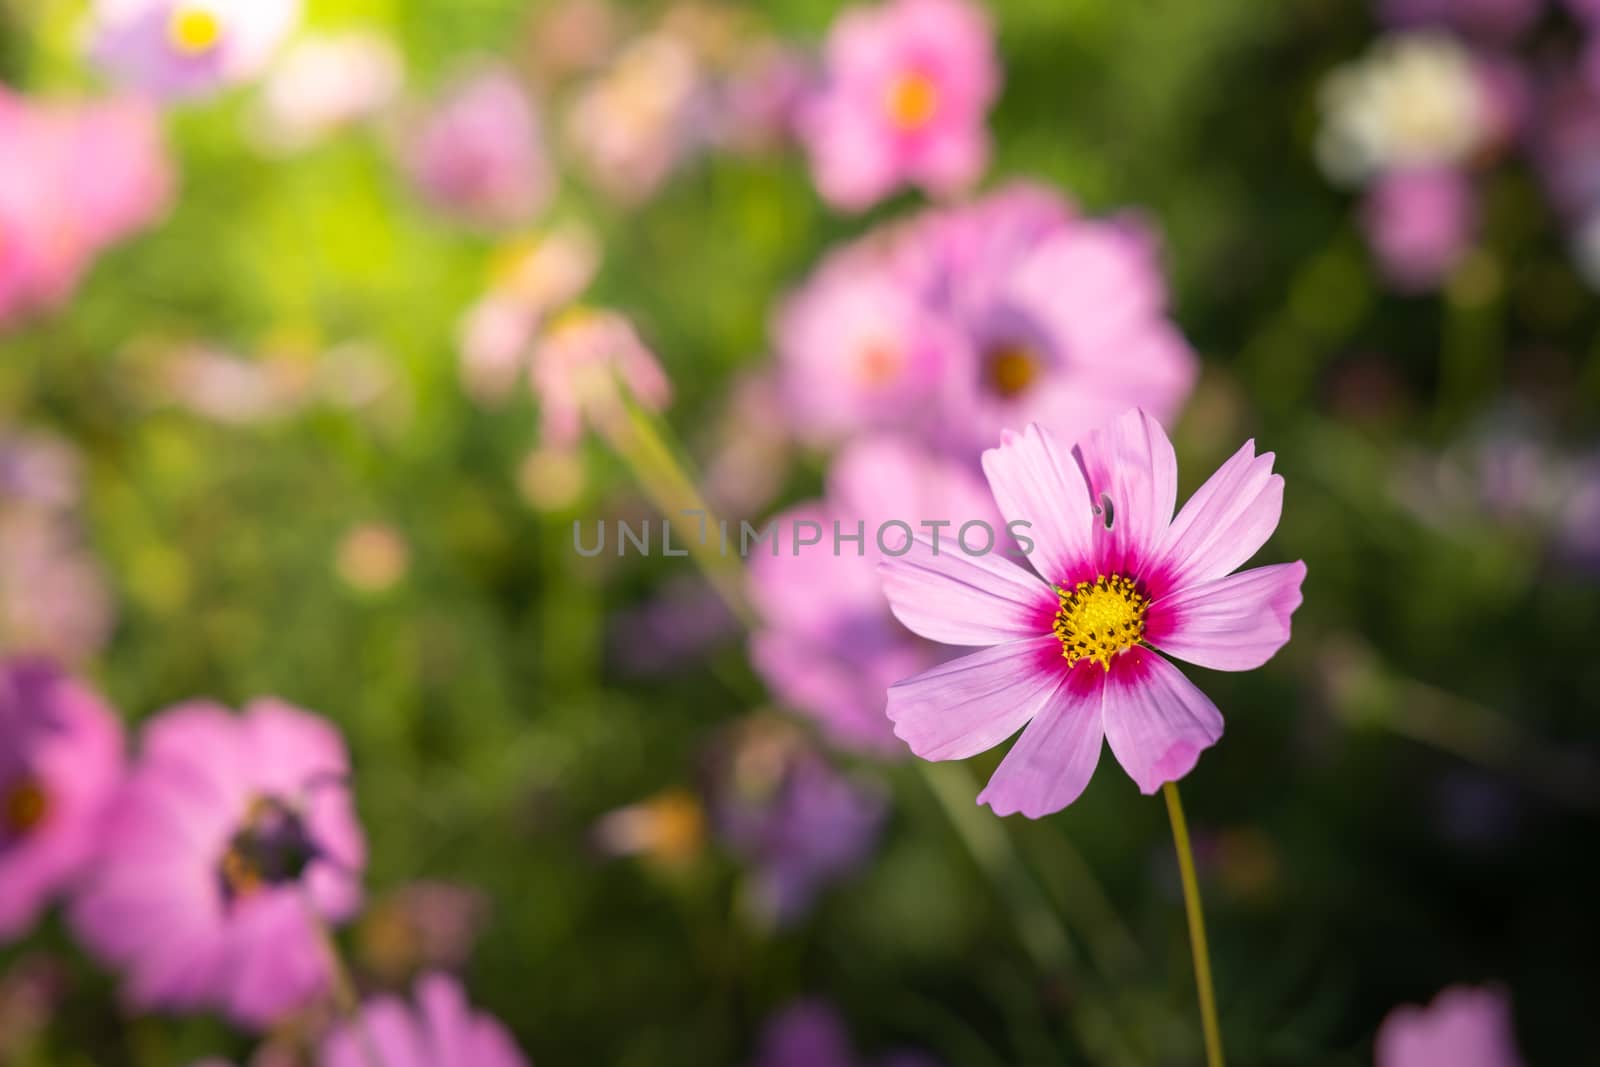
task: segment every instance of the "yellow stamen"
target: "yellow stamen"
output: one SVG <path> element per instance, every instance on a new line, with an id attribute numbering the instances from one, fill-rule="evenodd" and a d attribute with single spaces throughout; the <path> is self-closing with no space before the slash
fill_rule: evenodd
<path id="1" fill-rule="evenodd" d="M 885 107 L 890 120 L 903 131 L 915 131 L 925 126 L 935 117 L 940 104 L 938 87 L 931 78 L 919 72 L 909 71 L 895 78 L 888 90 L 885 101 Z"/>
<path id="2" fill-rule="evenodd" d="M 39 782 L 32 778 L 24 778 L 10 785 L 0 797 L 0 828 L 12 836 L 21 837 L 39 826 L 48 815 L 50 806 L 48 796 Z"/>
<path id="3" fill-rule="evenodd" d="M 215 12 L 205 7 L 192 4 L 182 4 L 173 11 L 168 27 L 168 37 L 172 46 L 181 53 L 192 56 L 200 55 L 214 48 L 222 36 L 222 22 Z"/>
<path id="4" fill-rule="evenodd" d="M 1093 582 L 1080 581 L 1070 591 L 1057 586 L 1060 604 L 1052 629 L 1061 642 L 1064 656 L 1071 666 L 1083 658 L 1099 663 L 1109 672 L 1111 657 L 1135 646 L 1142 638 L 1149 599 L 1139 591 L 1135 581 L 1119 574 L 1099 575 Z"/>
<path id="5" fill-rule="evenodd" d="M 1037 375 L 1039 364 L 1032 351 L 1022 345 L 1006 344 L 993 349 L 988 355 L 985 368 L 987 384 L 994 392 L 1007 399 L 1014 398 L 1027 390 Z"/>

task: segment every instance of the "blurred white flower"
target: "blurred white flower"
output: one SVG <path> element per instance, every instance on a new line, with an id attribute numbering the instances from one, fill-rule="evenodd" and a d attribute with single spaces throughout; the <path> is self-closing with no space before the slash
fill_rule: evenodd
<path id="1" fill-rule="evenodd" d="M 403 60 L 394 42 L 383 34 L 369 30 L 351 30 L 307 38 L 294 45 L 273 68 L 262 86 L 250 129 L 258 145 L 266 151 L 285 153 L 305 149 L 336 129 L 370 119 L 383 111 L 397 96 L 404 79 Z"/>
<path id="2" fill-rule="evenodd" d="M 1390 36 L 1379 41 L 1366 56 L 1329 74 L 1321 89 L 1323 123 L 1315 146 L 1319 163 L 1331 179 L 1356 184 L 1374 175 L 1398 168 L 1451 166 L 1465 161 L 1489 136 L 1492 116 L 1487 113 L 1485 94 L 1470 53 L 1455 39 L 1434 32 Z"/>

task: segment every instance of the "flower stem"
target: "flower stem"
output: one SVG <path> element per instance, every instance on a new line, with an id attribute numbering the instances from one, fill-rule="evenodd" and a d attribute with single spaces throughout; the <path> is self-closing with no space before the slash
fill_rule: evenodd
<path id="1" fill-rule="evenodd" d="M 1171 823 L 1179 865 L 1196 979 L 1205 1045 L 1207 1067 L 1223 1067 L 1224 1062 L 1202 906 L 1187 824 L 1176 783 L 1168 782 L 1162 787 Z"/>

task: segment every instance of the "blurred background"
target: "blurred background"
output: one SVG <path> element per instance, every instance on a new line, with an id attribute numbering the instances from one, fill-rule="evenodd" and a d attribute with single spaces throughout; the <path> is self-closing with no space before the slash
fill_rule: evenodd
<path id="1" fill-rule="evenodd" d="M 900 748 L 850 745 L 772 669 L 690 559 L 575 553 L 572 522 L 649 518 L 657 503 L 591 409 L 580 432 L 562 430 L 559 331 L 604 308 L 645 350 L 623 382 L 718 513 L 754 521 L 828 492 L 830 462 L 863 426 L 818 436 L 793 413 L 783 310 L 833 252 L 1023 178 L 1086 216 L 1139 226 L 1170 295 L 1165 312 L 1198 356 L 1193 387 L 1168 413 L 1186 495 L 1248 437 L 1275 453 L 1288 487 L 1282 524 L 1262 560 L 1305 559 L 1309 573 L 1290 645 L 1252 674 L 1191 673 L 1227 716 L 1228 733 L 1186 780 L 1230 1057 L 1240 1064 L 1367 1064 L 1387 1013 L 1460 983 L 1504 989 L 1527 1063 L 1599 1063 L 1600 595 L 1600 61 L 1584 0 L 1332 2 L 1005 0 L 986 9 L 1001 86 L 979 118 L 993 142 L 980 172 L 951 190 L 896 182 L 866 205 L 819 193 L 804 116 L 842 7 L 817 0 L 714 4 L 568 0 L 308 0 L 291 30 L 218 84 L 169 91 L 86 46 L 100 12 L 80 0 L 0 0 L 0 310 L 0 647 L 51 655 L 100 688 L 130 727 L 182 698 L 278 696 L 333 721 L 348 739 L 370 852 L 367 910 L 340 935 L 363 990 L 404 989 L 422 969 L 452 969 L 537 1064 L 759 1064 L 772 1018 L 800 1000 L 836 1014 L 862 1064 L 905 1048 L 957 1066 L 1199 1063 L 1188 947 L 1166 814 L 1107 761 L 1079 803 L 1040 822 L 997 818 L 971 801 L 1002 752 L 929 769 Z M 0 949 L 0 1063 L 165 1066 L 221 1052 L 243 1062 L 260 1040 L 210 1016 L 141 1016 L 119 1009 L 115 984 L 53 915 Z M 67 149 L 27 139 L 19 108 L 98 122 Z M 265 1038 L 295 1063 L 293 1026 Z"/>

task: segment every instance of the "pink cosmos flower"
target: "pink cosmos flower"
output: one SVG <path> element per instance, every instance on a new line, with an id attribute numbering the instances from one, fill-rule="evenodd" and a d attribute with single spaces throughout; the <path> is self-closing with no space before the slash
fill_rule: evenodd
<path id="1" fill-rule="evenodd" d="M 389 995 L 370 1000 L 364 1007 L 359 1022 L 338 1028 L 322 1045 L 317 1067 L 370 1067 L 375 1062 L 402 1067 L 529 1067 L 507 1029 L 494 1018 L 473 1011 L 456 979 L 437 974 L 423 976 L 415 986 L 415 1007 Z"/>
<path id="2" fill-rule="evenodd" d="M 799 505 L 779 518 L 781 554 L 754 553 L 749 563 L 749 595 L 763 622 L 749 643 L 752 663 L 781 703 L 817 721 L 830 741 L 845 748 L 881 756 L 903 753 L 883 710 L 883 691 L 892 683 L 934 665 L 939 650 L 897 626 L 885 606 L 875 568 L 888 552 L 898 551 L 923 522 L 943 522 L 941 542 L 954 552 L 960 536 L 976 549 L 991 536 L 975 526 L 963 532 L 965 523 L 984 522 L 1001 545 L 1009 544 L 1002 521 L 980 479 L 964 464 L 926 452 L 907 439 L 881 435 L 859 439 L 838 454 L 829 472 L 827 500 Z M 815 523 L 821 542 L 794 553 L 795 534 L 805 522 Z M 843 535 L 863 534 L 861 546 L 845 541 L 834 553 L 834 523 Z M 877 544 L 880 527 L 885 530 L 885 549 Z M 892 522 L 908 523 L 907 530 L 885 525 Z"/>
<path id="3" fill-rule="evenodd" d="M 903 184 L 914 184 L 934 195 L 949 195 L 969 187 L 981 176 L 991 150 L 984 120 L 999 91 L 1001 76 L 991 26 L 982 9 L 964 0 L 891 0 L 878 6 L 850 8 L 837 19 L 829 33 L 824 56 L 824 86 L 800 115 L 801 135 L 809 151 L 814 179 L 823 198 L 848 211 L 866 208 Z"/>
<path id="4" fill-rule="evenodd" d="M 131 88 L 165 99 L 196 97 L 255 78 L 266 66 L 278 47 L 298 23 L 301 13 L 301 0 L 95 0 L 90 53 L 104 69 Z"/>
<path id="5" fill-rule="evenodd" d="M 556 181 L 545 149 L 539 118 L 523 86 L 510 70 L 491 67 L 458 81 L 447 90 L 407 147 L 406 156 L 413 180 L 429 201 L 469 222 L 485 226 L 500 226 L 529 221 L 548 201 Z"/>
<path id="6" fill-rule="evenodd" d="M 254 701 L 239 716 L 212 702 L 183 703 L 156 716 L 143 727 L 141 758 L 112 803 L 98 868 L 72 907 L 73 924 L 86 948 L 125 972 L 125 991 L 135 1007 L 189 1010 L 216 1006 L 242 1024 L 261 1027 L 329 990 L 330 966 L 316 924 L 348 920 L 359 908 L 366 845 L 354 811 L 344 742 L 330 724 L 279 700 Z"/>
<path id="7" fill-rule="evenodd" d="M 1098 762 L 1103 738 L 1143 793 L 1186 775 L 1224 730 L 1220 712 L 1160 651 L 1212 669 L 1241 671 L 1262 665 L 1288 640 L 1305 568 L 1299 561 L 1232 573 L 1257 551 L 1276 527 L 1281 512 L 1283 479 L 1271 473 L 1272 453 L 1257 456 L 1249 441 L 1204 484 L 1174 518 L 1178 468 L 1172 447 L 1159 422 L 1135 410 L 1085 437 L 1075 451 L 1035 424 L 983 455 L 983 466 L 999 508 L 1008 521 L 1027 520 L 1033 574 L 1001 557 L 934 551 L 928 541 L 880 567 L 891 608 L 905 626 L 932 641 L 985 648 L 891 687 L 887 713 L 914 753 L 928 759 L 962 759 L 993 747 L 1018 730 L 1023 731 L 978 799 L 998 813 L 1038 817 L 1064 808 L 1082 794 Z"/>
<path id="8" fill-rule="evenodd" d="M 1509 1000 L 1502 991 L 1458 986 L 1442 991 L 1426 1009 L 1405 1006 L 1390 1013 L 1378 1033 L 1375 1052 L 1375 1067 L 1521 1067 L 1522 1061 L 1515 1044 Z"/>
<path id="9" fill-rule="evenodd" d="M 1378 177 L 1369 189 L 1362 220 L 1368 242 L 1385 276 L 1400 290 L 1430 290 L 1443 282 L 1471 246 L 1477 211 L 1476 196 L 1467 176 L 1451 168 L 1394 171 Z"/>
<path id="10" fill-rule="evenodd" d="M 671 385 L 653 353 L 643 344 L 630 322 L 615 312 L 576 308 L 559 317 L 534 348 L 530 368 L 530 382 L 540 405 L 543 440 L 548 447 L 567 449 L 577 444 L 586 422 L 604 432 L 615 427 L 624 414 L 624 389 L 633 401 L 658 412 L 671 400 Z"/>
<path id="11" fill-rule="evenodd" d="M 803 287 L 784 304 L 775 326 L 784 400 L 796 433 L 814 444 L 835 441 L 865 429 L 900 429 L 929 434 L 942 381 L 958 367 L 965 353 L 963 339 L 948 320 L 927 306 L 891 257 L 893 251 L 884 244 L 852 245 L 830 256 Z"/>
<path id="12" fill-rule="evenodd" d="M 0 886 L 0 942 L 15 938 L 30 927 L 46 903 L 74 880 L 98 847 L 100 823 L 106 801 L 117 785 L 122 767 L 122 731 L 116 715 L 97 694 L 42 660 L 16 659 L 0 663 Z"/>
<path id="13" fill-rule="evenodd" d="M 1199 362 L 1168 314 L 1168 296 L 1154 238 L 1145 226 L 1128 218 L 1084 219 L 1055 190 L 1034 183 L 1014 183 L 962 207 L 923 214 L 834 253 L 785 306 L 775 330 L 786 403 L 797 434 L 822 443 L 868 428 L 907 430 L 956 455 L 973 456 L 1002 431 L 1037 422 L 1071 438 L 1136 405 L 1163 419 L 1176 413 L 1192 389 Z"/>
<path id="14" fill-rule="evenodd" d="M 0 89 L 0 143 L 8 149 L 8 164 L 0 169 L 0 321 L 21 313 L 53 307 L 68 297 L 98 252 L 149 224 L 168 207 L 173 180 L 155 113 L 148 106 L 122 99 L 83 103 L 31 100 Z"/>

